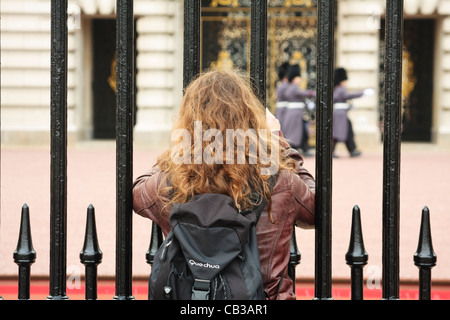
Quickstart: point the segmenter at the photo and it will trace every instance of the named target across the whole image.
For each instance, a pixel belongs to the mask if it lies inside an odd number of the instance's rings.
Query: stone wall
[[[1,29],[2,113],[2,145],[49,145],[50,133],[50,0],[1,0]],[[135,142],[150,147],[157,147],[170,141],[170,131],[173,115],[182,95],[182,9],[182,1],[176,0],[135,0],[134,5],[137,34],[137,83],[138,93],[136,99],[138,108],[135,132]],[[68,114],[69,145],[92,137],[92,103],[91,82],[92,52],[90,29],[90,23],[93,18],[104,17],[114,18],[114,1],[69,1]]]
[[[354,92],[361,91],[367,88],[371,88],[375,90],[374,96],[367,96],[353,100],[354,109],[349,112],[349,116],[352,122],[355,133],[356,142],[359,147],[370,147],[380,144],[380,131],[378,125],[379,114],[378,110],[379,82],[379,21],[382,10],[380,8],[380,1],[342,0],[338,2],[338,16],[336,44],[336,59],[335,63],[336,67],[344,67],[347,71],[349,79],[347,85],[349,91]]]
[[[1,105],[1,133],[2,145],[49,145],[50,111],[50,0],[1,0]],[[182,96],[183,0],[134,0],[137,35],[137,119],[134,141],[137,146],[159,149],[170,142],[170,129]],[[376,90],[376,95],[354,100],[355,109],[350,112],[358,145],[369,146],[380,144],[380,131],[378,127],[379,111],[379,22],[385,12],[385,0],[338,0],[338,16],[335,65],[347,68],[349,75],[349,89],[355,91],[371,88]],[[94,18],[103,17],[114,18],[115,0],[69,0],[69,33],[68,118],[69,144],[92,139],[92,125],[91,52],[90,23]],[[405,18],[431,18],[436,20],[435,71],[434,77],[432,142],[442,145],[450,145],[450,0],[405,0]]]

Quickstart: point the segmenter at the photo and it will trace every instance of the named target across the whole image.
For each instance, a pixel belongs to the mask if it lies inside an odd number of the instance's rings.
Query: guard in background
[[[300,65],[296,64],[289,67],[287,74],[288,84],[285,89],[283,99],[287,100],[287,105],[283,115],[278,119],[280,123],[283,134],[290,144],[293,149],[301,149],[303,156],[312,156],[308,142],[309,135],[307,122],[303,120],[305,112],[307,98],[312,98],[316,96],[316,92],[312,90],[302,90],[299,85],[301,78],[301,70]]]
[[[333,125],[333,143],[332,141],[333,158],[340,158],[335,153],[335,147],[337,142],[344,142],[351,157],[357,157],[361,155],[361,151],[357,150],[356,144],[354,138],[354,134],[351,121],[348,117],[348,111],[354,107],[349,101],[349,100],[367,95],[374,95],[374,89],[366,89],[363,91],[349,94],[346,88],[346,83],[348,79],[347,73],[344,68],[337,68],[334,73],[334,92],[333,96],[334,100]]]
[[[279,68],[278,72],[279,80],[276,89],[277,102],[276,103],[275,116],[280,123],[281,127],[281,131],[284,132],[282,123],[285,121],[287,108],[288,104],[287,99],[285,93],[289,83],[287,75],[288,70],[290,66],[288,62],[284,62]]]

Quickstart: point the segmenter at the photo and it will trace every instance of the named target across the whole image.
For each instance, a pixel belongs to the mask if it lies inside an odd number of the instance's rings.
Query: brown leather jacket
[[[267,208],[265,208],[257,225],[257,232],[262,274],[265,289],[270,299],[295,299],[292,280],[289,278],[287,270],[290,253],[290,241],[293,231],[294,224],[303,228],[313,228],[314,224],[315,193],[315,182],[311,174],[303,166],[303,159],[295,149],[289,149],[290,156],[297,160],[296,172],[280,171],[272,193],[272,216],[276,222],[272,223],[269,218]],[[162,229],[164,236],[169,232],[169,216],[170,208],[163,209],[163,203],[159,197],[157,192],[159,184],[165,180],[159,168],[155,166],[151,171],[137,178],[134,184],[133,194],[134,200],[133,208],[135,212],[156,222]],[[162,200],[168,200],[164,196]],[[279,291],[277,296],[278,287]]]

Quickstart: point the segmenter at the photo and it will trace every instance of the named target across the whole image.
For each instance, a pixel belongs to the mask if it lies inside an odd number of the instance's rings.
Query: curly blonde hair
[[[176,142],[173,146],[158,158],[158,166],[166,175],[171,195],[169,205],[178,202],[185,203],[194,195],[204,193],[217,193],[226,194],[233,198],[237,208],[245,211],[260,203],[253,203],[249,196],[253,192],[259,193],[261,200],[263,196],[268,200],[270,214],[271,203],[270,190],[268,183],[270,176],[264,169],[268,168],[269,164],[256,155],[252,146],[257,146],[256,150],[259,155],[264,151],[271,155],[276,152],[277,170],[294,167],[293,162],[281,152],[278,152],[278,140],[275,147],[266,119],[265,108],[253,92],[248,78],[238,70],[213,70],[200,74],[186,89],[181,104],[178,117],[173,128],[173,133],[181,131],[186,133],[188,137],[195,137],[201,124],[202,134],[200,154],[195,138]],[[210,137],[205,140],[205,134],[210,128],[215,132],[214,140]],[[206,153],[214,157],[215,161],[201,161]],[[231,129],[234,135],[232,141],[220,139],[227,136]],[[245,138],[245,147],[236,143],[240,138]],[[180,156],[185,161],[174,161],[174,155]],[[242,133],[256,133],[243,136]],[[244,156],[245,162],[239,161]]]

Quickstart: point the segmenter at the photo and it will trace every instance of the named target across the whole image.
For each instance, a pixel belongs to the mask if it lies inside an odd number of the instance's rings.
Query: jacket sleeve
[[[292,175],[291,188],[292,195],[293,199],[293,209],[295,216],[295,225],[302,228],[307,229],[314,228],[315,220],[315,195],[314,191],[309,188],[304,180],[300,176],[296,175]]]
[[[133,184],[133,210],[138,214],[144,217],[151,219],[164,229],[168,226],[168,219],[164,219],[166,211],[161,204],[161,200],[168,200],[163,197],[160,200],[160,198],[158,189],[161,183],[162,174],[159,168],[155,166],[148,172],[138,177]]]
[[[303,167],[304,161],[303,157],[300,154],[296,149],[292,148],[283,140],[281,147],[284,148],[285,155],[295,160],[295,165],[294,172],[303,180],[310,190],[314,193],[315,191],[315,181],[313,176]],[[278,131],[278,135],[283,138],[284,136],[282,130]]]
[[[298,151],[292,148],[290,148],[286,150],[286,151],[289,157],[295,160],[296,160],[295,168],[294,171],[304,182],[313,193],[315,193],[315,182],[314,178],[311,174],[307,169],[303,167],[304,161],[303,157],[302,157]]]
[[[295,174],[292,175],[291,186],[291,190],[294,201],[294,212],[296,216],[296,226],[306,229],[314,228],[315,204],[315,181],[313,177],[306,168],[302,167],[304,162],[302,157],[297,150],[291,148],[287,150],[290,157],[296,160]]]

